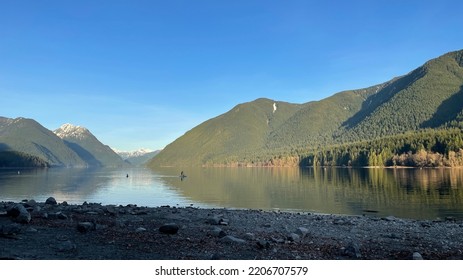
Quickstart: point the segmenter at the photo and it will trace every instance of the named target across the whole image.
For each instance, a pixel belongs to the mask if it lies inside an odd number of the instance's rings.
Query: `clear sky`
[[[340,91],[370,86],[407,73],[430,59],[450,51],[463,49],[463,0],[414,1],[394,0],[337,1],[247,0],[170,0],[166,1],[104,0],[0,0],[0,116],[33,118],[49,129],[55,129],[65,122],[87,127],[105,144],[120,150],[134,150],[142,147],[153,149],[162,148],[198,124],[229,110],[237,104],[264,97],[280,101],[299,103],[322,99]]]

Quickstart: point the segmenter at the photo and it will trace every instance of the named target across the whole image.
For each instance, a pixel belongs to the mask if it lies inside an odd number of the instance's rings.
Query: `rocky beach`
[[[53,260],[209,260],[213,259],[232,260],[254,259],[259,260],[392,260],[429,260],[463,259],[463,221],[449,217],[444,220],[411,220],[392,217],[326,215],[322,214],[284,212],[276,211],[185,208],[168,206],[156,207],[146,207],[134,205],[119,206],[90,203],[75,205],[57,201],[52,197],[43,202],[37,202],[33,199],[20,202],[0,202],[0,259]]]

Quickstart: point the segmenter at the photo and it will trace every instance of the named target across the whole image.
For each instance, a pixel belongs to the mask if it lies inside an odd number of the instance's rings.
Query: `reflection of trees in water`
[[[378,215],[393,215],[405,217],[425,218],[435,218],[442,210],[463,213],[463,196],[462,187],[463,173],[462,169],[397,169],[363,168],[358,169],[348,168],[311,168],[305,169],[289,168],[193,168],[184,172],[189,175],[186,181],[171,178],[167,183],[173,186],[184,196],[203,203],[212,203],[227,207],[265,209],[271,209],[275,208],[350,214],[363,214],[365,210],[378,211]]]

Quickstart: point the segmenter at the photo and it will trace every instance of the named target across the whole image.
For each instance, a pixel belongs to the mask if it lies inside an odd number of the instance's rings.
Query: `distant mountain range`
[[[310,164],[318,162],[317,152],[349,144],[372,141],[397,136],[397,141],[404,141],[402,136],[431,130],[461,129],[463,121],[463,50],[448,53],[427,62],[422,66],[405,75],[377,85],[362,89],[344,91],[319,101],[314,101],[302,104],[294,104],[262,98],[254,101],[238,105],[228,112],[207,121],[192,129],[170,144],[149,162],[149,166],[216,165],[257,165],[265,163],[269,164],[284,159],[294,164],[301,164],[308,156]],[[420,145],[412,143],[395,148],[391,153],[405,153],[408,148],[412,152],[419,152],[415,146],[429,147],[429,153],[441,151],[449,154],[450,150],[458,152],[460,147],[442,149],[423,141],[424,133],[414,138]],[[362,145],[362,151],[355,151],[355,155],[377,157],[385,147],[378,144],[378,150],[365,150],[368,144]],[[357,158],[351,157],[346,163],[356,162]],[[351,148],[345,148],[347,153],[353,153]],[[331,162],[344,162],[334,158]],[[349,158],[352,154],[346,154],[344,158]],[[365,159],[361,164],[369,164]],[[325,153],[318,156],[327,157]]]
[[[113,167],[128,166],[129,164],[125,161],[109,147],[103,144],[87,129],[83,127],[66,124],[57,129],[53,132],[47,129],[33,119],[19,118],[13,119],[0,117],[0,167],[28,167],[32,166],[55,167]]]
[[[114,150],[122,159],[131,164],[134,166],[142,166],[144,165],[161,151],[159,150],[154,151],[147,149],[141,149],[134,151],[121,151],[114,149]]]
[[[361,165],[463,166],[463,50],[448,53],[427,62],[420,67],[403,76],[363,89],[343,91],[322,100],[299,104],[295,104],[263,98],[236,106],[228,112],[207,121],[190,130],[159,152],[117,153],[102,143],[85,128],[67,124],[52,132],[32,119],[20,118],[13,119],[0,117],[0,167],[41,166],[64,166],[69,167],[138,165],[148,161],[149,167],[210,165],[231,166],[344,165],[348,166]]]

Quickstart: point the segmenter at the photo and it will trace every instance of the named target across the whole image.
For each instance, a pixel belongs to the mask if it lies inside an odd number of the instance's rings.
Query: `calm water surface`
[[[196,168],[183,170],[188,177],[181,180],[179,176],[180,170],[172,168],[155,170],[143,169],[50,169],[21,170],[19,175],[16,170],[0,170],[0,201],[18,201],[32,198],[38,201],[45,201],[50,195],[61,201],[80,204],[84,201],[119,205],[134,204],[146,206],[160,206],[164,205],[179,206],[216,207],[289,210],[341,214],[385,216],[391,215],[406,218],[429,219],[444,218],[448,216],[463,218],[463,169],[374,169],[312,168],[307,169],[293,168]]]

